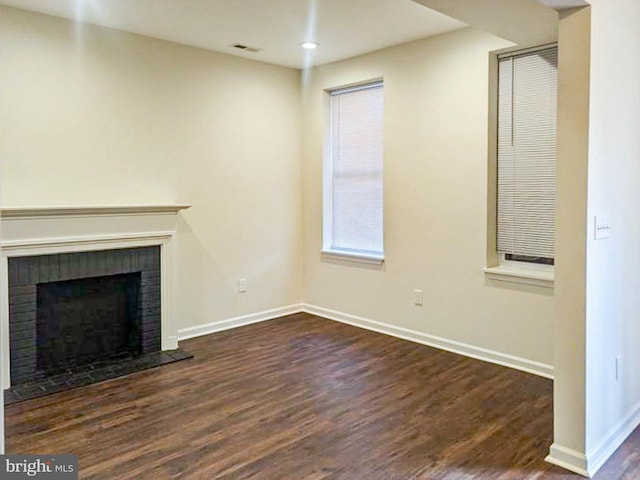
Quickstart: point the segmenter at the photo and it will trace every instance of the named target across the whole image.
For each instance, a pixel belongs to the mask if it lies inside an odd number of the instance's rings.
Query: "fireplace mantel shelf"
[[[17,219],[51,217],[88,216],[111,215],[129,215],[156,214],[177,213],[182,210],[190,208],[190,204],[139,204],[135,205],[104,205],[82,206],[39,206],[5,207],[0,209],[0,215],[2,219]]]

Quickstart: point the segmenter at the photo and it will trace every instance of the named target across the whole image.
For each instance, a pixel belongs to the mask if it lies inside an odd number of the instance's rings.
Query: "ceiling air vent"
[[[234,44],[230,47],[245,51],[255,53],[260,52],[262,49],[245,45],[241,44]]]

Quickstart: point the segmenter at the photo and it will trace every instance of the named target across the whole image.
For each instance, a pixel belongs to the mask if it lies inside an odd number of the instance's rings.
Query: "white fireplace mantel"
[[[7,207],[0,209],[2,224],[0,242],[0,332],[2,343],[2,385],[7,389],[10,385],[9,305],[8,265],[10,257],[42,255],[152,246],[161,246],[161,294],[162,350],[177,349],[177,326],[174,311],[174,294],[176,227],[177,213],[191,206],[183,204],[154,204],[148,205],[59,206]]]
[[[72,206],[26,206],[4,207],[0,209],[0,217],[4,220],[15,219],[83,216],[112,215],[134,215],[157,214],[176,213],[191,206],[187,204],[134,204],[132,205],[106,205]]]

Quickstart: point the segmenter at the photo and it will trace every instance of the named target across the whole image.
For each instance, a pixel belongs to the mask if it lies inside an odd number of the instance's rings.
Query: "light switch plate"
[[[415,289],[413,293],[414,305],[418,306],[422,306],[423,304],[423,290],[419,289]]]
[[[594,223],[595,227],[594,236],[595,240],[600,240],[610,238],[611,234],[611,227],[608,220],[605,216],[596,216]]]

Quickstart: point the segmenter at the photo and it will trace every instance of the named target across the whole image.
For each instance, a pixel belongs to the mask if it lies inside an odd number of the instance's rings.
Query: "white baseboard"
[[[236,317],[178,330],[178,341],[184,340],[242,326],[269,320],[288,315],[300,312],[302,311],[302,304],[294,304],[287,306],[268,310],[242,316]]]
[[[309,304],[302,304],[302,311],[343,323],[389,335],[477,359],[523,371],[547,378],[553,379],[553,366],[546,364],[459,342],[392,325]]]
[[[587,458],[588,471],[590,475],[594,475],[635,429],[640,423],[640,401],[629,412],[618,424],[614,426],[598,445],[598,446],[588,453]]]
[[[609,432],[596,448],[586,455],[566,447],[554,443],[550,448],[550,454],[544,459],[548,462],[579,474],[589,478],[593,477],[640,423],[640,402],[634,406],[626,417],[613,428]]]
[[[583,454],[572,449],[554,443],[551,445],[549,455],[544,459],[549,463],[553,464],[565,469],[586,477],[590,479],[590,474],[588,467],[587,457]]]
[[[304,311],[318,316],[343,323],[437,348],[473,358],[523,371],[547,378],[553,379],[553,367],[546,364],[459,342],[380,322],[325,308],[309,304],[301,303],[218,321],[178,330],[178,341],[183,340],[268,320]]]

